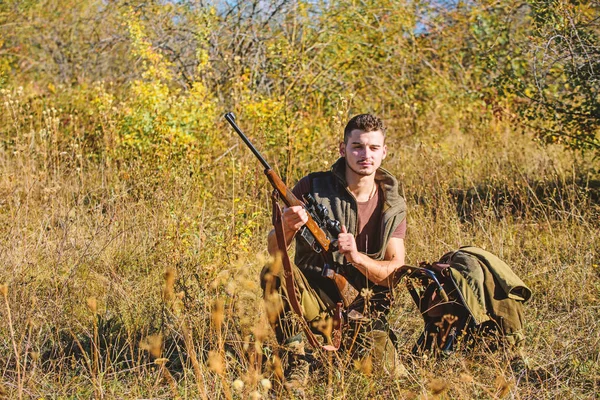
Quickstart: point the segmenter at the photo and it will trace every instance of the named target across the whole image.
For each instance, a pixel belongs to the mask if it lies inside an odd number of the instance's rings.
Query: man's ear
[[[383,155],[382,159],[385,159],[387,155],[387,145],[384,145],[383,148]]]
[[[339,152],[341,157],[345,157],[345,143],[343,142],[341,142],[339,146]]]

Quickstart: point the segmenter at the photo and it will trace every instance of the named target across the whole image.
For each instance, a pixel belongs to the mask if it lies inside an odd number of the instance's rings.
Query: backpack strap
[[[321,348],[326,351],[337,351],[341,343],[341,335],[342,319],[341,304],[338,303],[334,316],[332,336],[332,345],[321,345],[315,335],[311,330],[304,316],[303,310],[297,295],[297,291],[291,262],[288,255],[286,242],[283,227],[281,208],[278,201],[279,196],[277,191],[274,191],[271,197],[273,210],[272,219],[276,235],[277,246],[281,254],[284,279],[288,296],[288,300],[293,312],[297,314],[302,322],[302,327],[310,344],[315,348]]]

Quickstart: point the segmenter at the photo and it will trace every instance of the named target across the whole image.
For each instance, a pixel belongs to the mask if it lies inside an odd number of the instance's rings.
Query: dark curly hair
[[[344,130],[344,142],[346,143],[351,134],[352,130],[358,129],[366,132],[381,131],[385,137],[386,127],[381,119],[371,114],[359,114],[350,119],[346,126]]]

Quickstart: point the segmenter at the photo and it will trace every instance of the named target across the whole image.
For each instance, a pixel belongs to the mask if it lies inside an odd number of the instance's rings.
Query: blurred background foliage
[[[546,1],[343,1],[335,2],[286,0],[237,2],[173,1],[112,1],[8,0],[0,3],[0,88],[24,87],[26,104],[41,104],[63,110],[66,115],[78,110],[90,115],[83,144],[99,152],[111,151],[111,157],[132,157],[148,151],[169,154],[206,153],[204,146],[217,146],[223,141],[221,113],[233,109],[252,131],[260,132],[269,148],[292,146],[289,132],[304,132],[294,137],[297,147],[320,140],[336,118],[346,119],[349,112],[370,111],[381,115],[404,136],[423,135],[423,128],[416,122],[433,112],[450,126],[457,117],[505,118],[544,141],[558,142],[575,149],[598,151],[600,122],[599,77],[600,64],[598,2]],[[1,136],[5,142],[10,136],[5,127]],[[102,121],[116,124],[109,129]]]

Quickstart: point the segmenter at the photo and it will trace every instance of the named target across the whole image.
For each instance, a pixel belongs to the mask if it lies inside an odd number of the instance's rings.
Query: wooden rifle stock
[[[340,294],[344,307],[348,307],[358,297],[359,293],[348,281],[342,274],[336,273],[334,271],[333,280]]]

